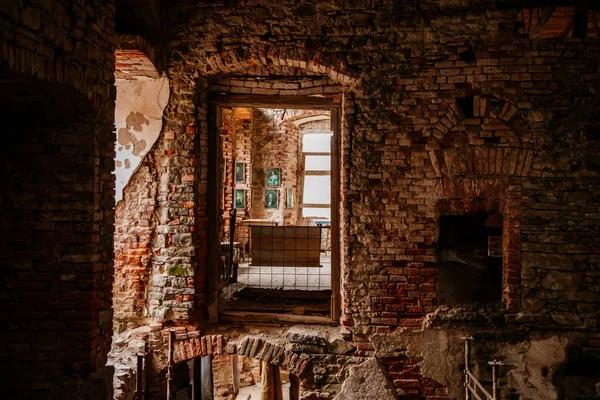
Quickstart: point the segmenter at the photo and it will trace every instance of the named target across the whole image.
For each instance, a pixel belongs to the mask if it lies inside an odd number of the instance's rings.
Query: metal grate
[[[331,264],[330,225],[316,224],[309,226],[278,226],[275,222],[266,220],[245,220],[239,219],[228,232],[236,232],[232,238],[227,232],[221,246],[221,294],[224,299],[228,299],[245,288],[277,290],[323,291],[331,289]]]

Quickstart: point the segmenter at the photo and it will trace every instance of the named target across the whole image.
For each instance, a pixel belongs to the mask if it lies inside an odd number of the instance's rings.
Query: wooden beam
[[[331,153],[329,152],[304,152],[303,154],[306,156],[331,156]]]
[[[306,323],[328,325],[332,325],[333,323],[330,317],[287,314],[269,313],[251,312],[239,311],[221,310],[220,320],[224,322],[239,323],[245,324],[250,323],[261,323],[277,325],[283,324],[295,324]]]
[[[293,290],[283,290],[263,289],[246,287],[235,295],[242,298],[246,297],[249,298],[265,297],[281,299],[289,299],[311,301],[328,301],[331,295],[331,291],[327,290],[317,291]]]
[[[331,117],[331,129],[333,133],[331,140],[331,198],[331,286],[332,293],[331,300],[331,319],[335,322],[340,322],[341,313],[340,274],[341,276],[340,249],[340,224],[341,202],[340,192],[342,192],[341,181],[341,115],[341,109],[337,108],[333,108],[330,113]]]
[[[239,364],[238,355],[234,353],[231,357],[232,369],[232,377],[233,383],[234,395],[238,395],[241,384],[240,374],[239,369]]]
[[[218,155],[221,153],[220,135],[218,133],[222,123],[221,114],[221,108],[214,104],[209,104],[208,111],[208,181],[207,210],[209,216],[207,230],[207,278],[208,284],[206,289],[207,293],[207,305],[208,319],[210,323],[218,323],[219,289],[218,285],[219,277],[220,231],[219,225],[220,207],[220,196],[221,174]]]
[[[308,176],[329,176],[331,175],[331,171],[313,170],[307,170],[309,171],[305,171],[305,175]]]
[[[238,107],[271,108],[300,109],[329,109],[336,104],[335,100],[331,98],[316,97],[310,96],[284,96],[268,95],[224,94],[211,94],[210,98],[210,102],[221,106]]]
[[[331,205],[329,204],[316,204],[306,203],[299,206],[302,208],[322,208],[326,209],[327,208],[331,208]]]
[[[533,29],[529,34],[530,38],[535,38],[539,35],[546,25],[552,15],[556,9],[556,7],[547,7],[542,9],[541,13],[538,16],[536,20],[536,25]]]

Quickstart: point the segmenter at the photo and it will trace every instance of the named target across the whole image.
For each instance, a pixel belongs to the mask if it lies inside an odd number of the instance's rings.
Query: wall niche
[[[439,224],[438,258],[439,262],[439,301],[440,305],[495,304],[500,303],[502,294],[502,239],[503,216],[497,212],[492,213],[479,213],[471,215],[444,215],[440,217]]]

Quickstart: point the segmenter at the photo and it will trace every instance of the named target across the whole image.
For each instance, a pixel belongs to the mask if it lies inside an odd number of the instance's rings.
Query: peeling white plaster
[[[143,158],[153,146],[161,133],[163,112],[168,102],[169,96],[169,88],[168,79],[164,76],[158,79],[143,77],[139,77],[135,79],[116,79],[117,92],[115,118],[117,138],[115,145],[116,152],[115,165],[116,186],[115,197],[116,202],[122,199],[124,189],[133,174],[140,164]]]

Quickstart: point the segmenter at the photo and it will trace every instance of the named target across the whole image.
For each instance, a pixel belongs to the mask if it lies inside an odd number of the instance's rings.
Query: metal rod
[[[498,368],[496,364],[492,364],[492,396],[493,400],[496,400],[497,398],[497,368]]]
[[[498,392],[499,386],[498,388],[499,374],[499,366],[504,365],[504,363],[496,360],[487,363],[492,366],[492,398],[493,400],[497,400],[499,399]]]
[[[172,391],[172,380],[173,382],[172,369],[174,364],[173,360],[175,331],[173,329],[169,329],[168,353],[167,374],[167,400],[171,400],[175,398],[174,397]]]

